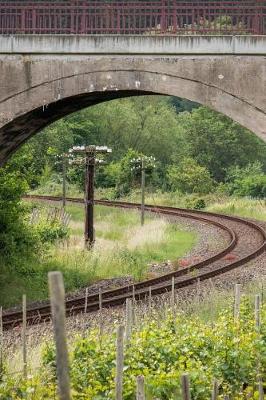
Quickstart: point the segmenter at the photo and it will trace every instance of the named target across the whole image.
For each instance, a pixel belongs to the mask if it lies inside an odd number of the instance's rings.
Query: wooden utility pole
[[[62,167],[63,182],[62,193],[62,203],[64,209],[66,206],[66,179],[67,159],[67,155],[65,154],[63,154]]]
[[[141,165],[141,189],[142,193],[141,208],[141,223],[142,227],[144,225],[145,217],[145,162],[144,158],[142,158]]]
[[[62,205],[64,209],[66,205],[66,197],[67,177],[67,164],[71,161],[69,160],[70,154],[66,153],[61,153],[63,154],[56,154],[55,157],[55,164],[60,165],[60,170],[62,167]]]
[[[145,196],[146,176],[146,172],[155,168],[155,158],[151,156],[152,157],[148,157],[143,155],[141,157],[137,158],[133,158],[131,161],[132,166],[131,171],[136,171],[141,173],[141,226],[143,226],[145,221]]]
[[[104,154],[113,152],[113,151],[105,146],[99,146],[92,145],[88,146],[78,146],[74,148],[69,150],[70,153],[74,153],[85,154],[85,157],[74,160],[72,160],[72,164],[85,164],[85,228],[84,233],[85,243],[85,247],[89,249],[93,247],[95,241],[94,220],[94,188],[95,168],[96,164],[100,164],[103,163],[103,160],[97,160],[95,156],[99,153]]]
[[[95,173],[96,151],[96,146],[88,146],[85,151],[86,157],[85,161],[86,165],[85,190],[85,233],[84,231],[85,239],[85,246],[91,248],[95,242],[94,227],[94,181]]]

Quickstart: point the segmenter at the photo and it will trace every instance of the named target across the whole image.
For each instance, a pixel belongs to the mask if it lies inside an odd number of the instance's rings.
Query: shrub
[[[13,172],[9,172],[6,168],[0,169],[0,250],[1,258],[11,263],[16,257],[26,256],[36,248],[35,233],[29,229],[25,221],[26,209],[21,202],[21,197],[27,189],[27,182],[17,173]]]
[[[239,181],[239,187],[234,189],[234,194],[240,196],[250,196],[254,198],[258,198],[262,199],[266,197],[266,177],[265,173],[260,175],[252,176],[248,176],[244,178],[240,183]]]
[[[210,173],[206,168],[199,165],[196,161],[191,158],[185,158],[180,164],[179,166],[173,165],[170,166],[167,171],[167,176],[169,184],[172,190],[176,190],[180,191],[184,193],[197,193],[206,194],[212,191],[214,186],[214,182],[211,177]]]
[[[51,222],[43,220],[36,226],[36,231],[42,243],[53,243],[57,241],[57,240],[61,240],[67,238],[69,233],[68,228],[57,220]]]
[[[206,208],[206,204],[204,199],[199,197],[188,197],[186,200],[186,206],[187,208],[200,210]]]
[[[113,189],[116,185],[121,175],[121,163],[119,162],[111,162],[111,163],[105,166],[100,167],[96,172],[96,183],[97,187],[108,188],[113,187]]]
[[[183,372],[189,373],[191,384],[191,398],[199,400],[205,400],[211,397],[212,380],[216,378],[219,382],[219,398],[229,397],[236,399],[252,398],[257,399],[256,385],[259,359],[262,375],[266,368],[265,349],[265,309],[261,314],[261,333],[256,330],[254,322],[253,306],[244,298],[241,305],[240,320],[235,323],[231,307],[223,311],[216,321],[205,324],[198,317],[190,318],[178,312],[174,320],[170,311],[163,320],[160,315],[141,319],[139,328],[133,330],[132,338],[129,345],[125,347],[125,357],[123,399],[128,400],[134,400],[136,390],[135,377],[141,374],[145,376],[147,398],[155,398],[163,400],[172,400],[180,397],[180,377]],[[114,397],[114,383],[116,350],[115,345],[115,335],[110,333],[103,336],[100,344],[97,330],[79,338],[74,341],[71,353],[71,375],[73,399],[89,398],[94,399],[109,399]],[[53,371],[50,381],[45,390],[56,382],[55,368],[55,354],[54,347],[49,344],[45,349],[43,355],[44,365]],[[253,397],[248,396],[253,392]]]
[[[266,176],[263,172],[261,163],[255,162],[257,163],[249,164],[246,168],[235,167],[230,169],[227,176],[227,181],[223,188],[230,194],[238,196],[250,196],[256,198],[262,198],[262,199],[266,197]]]

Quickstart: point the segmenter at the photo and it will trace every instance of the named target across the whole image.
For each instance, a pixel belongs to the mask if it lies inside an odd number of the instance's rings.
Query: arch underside
[[[219,87],[214,83],[207,83],[199,80],[181,77],[168,73],[130,69],[110,70],[102,71],[93,71],[61,77],[36,84],[28,83],[28,87],[0,101],[0,165],[5,163],[11,154],[15,152],[25,141],[51,123],[69,114],[84,108],[103,102],[124,97],[156,94],[176,96],[200,103],[226,115],[252,131],[266,141],[266,115],[265,110],[253,104],[245,98],[238,97],[235,93],[231,93],[223,87]]]

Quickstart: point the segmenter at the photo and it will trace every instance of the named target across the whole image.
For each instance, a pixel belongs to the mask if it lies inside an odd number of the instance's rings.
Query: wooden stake
[[[136,301],[135,296],[135,285],[133,285],[132,288],[132,297],[134,303]]]
[[[100,337],[102,337],[103,331],[103,319],[102,308],[103,310],[102,303],[102,288],[99,288],[99,325]]]
[[[59,389],[59,396],[60,400],[70,400],[70,383],[69,372],[68,355],[66,335],[65,320],[65,293],[63,279],[61,272],[49,272],[48,274],[51,308],[53,323],[54,332],[56,347],[56,362],[57,374]]]
[[[3,373],[3,314],[2,307],[0,307],[0,380]]]
[[[201,287],[200,279],[198,277],[197,282],[197,290],[196,288],[197,292],[197,297],[198,303],[200,301],[200,297]]]
[[[241,294],[240,292],[241,286],[240,284],[236,284],[235,287],[235,292],[234,309],[234,316],[235,320],[239,319],[240,309],[240,302]]]
[[[259,380],[258,386],[259,396],[259,400],[264,400],[265,396],[264,398],[264,393],[263,384],[261,378]]]
[[[145,400],[145,381],[143,376],[138,376],[136,379],[137,385],[137,389],[136,400]]]
[[[255,326],[258,331],[260,330],[260,315],[261,301],[261,297],[259,294],[255,296]]]
[[[132,304],[132,300],[130,299],[126,299],[126,325],[125,338],[127,343],[130,341],[132,330],[133,315]]]
[[[261,315],[260,317],[261,309],[261,295],[259,294],[258,293],[255,297],[255,328],[258,333],[260,332],[261,320]],[[259,400],[264,400],[264,393],[263,384],[262,382],[260,370],[261,370],[261,364],[260,357],[258,357],[258,384]]]
[[[172,283],[171,298],[171,304],[172,310],[174,313],[175,303],[175,277],[172,277]]]
[[[217,400],[218,399],[219,389],[218,381],[215,379],[213,382],[212,395],[211,399],[213,400]]]
[[[99,311],[102,312],[102,288],[99,288]]]
[[[212,278],[209,278],[209,282],[212,290],[215,291],[216,289],[214,284]]]
[[[85,302],[84,313],[86,314],[87,313],[88,299],[88,288],[86,288],[85,298]]]
[[[153,288],[149,287],[149,312],[151,312],[152,306],[152,289]]]
[[[135,285],[133,285],[132,288],[132,308],[133,306],[132,315],[132,322],[134,326],[136,323],[136,306],[135,291]]]
[[[116,368],[115,387],[115,400],[123,400],[123,379],[124,357],[124,326],[119,326],[117,330],[117,342],[116,363]]]
[[[189,376],[188,374],[184,374],[181,376],[181,380],[182,398],[184,400],[191,400],[190,391],[190,387]]]
[[[26,295],[23,295],[22,304],[23,317],[22,332],[22,342],[23,360],[23,375],[26,380],[27,377],[27,345],[26,334],[27,324],[26,305]]]

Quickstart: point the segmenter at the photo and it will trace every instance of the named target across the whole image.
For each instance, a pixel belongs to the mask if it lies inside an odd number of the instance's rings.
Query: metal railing
[[[144,1],[130,0],[126,1],[100,0],[93,1],[87,0],[56,0],[52,1],[46,0],[25,1],[13,0],[0,0],[0,34],[139,34],[143,35],[162,34],[179,34],[183,35],[204,34],[208,35],[223,34],[229,35],[244,34],[262,35],[266,33],[266,2],[262,0],[197,0],[162,0]]]

